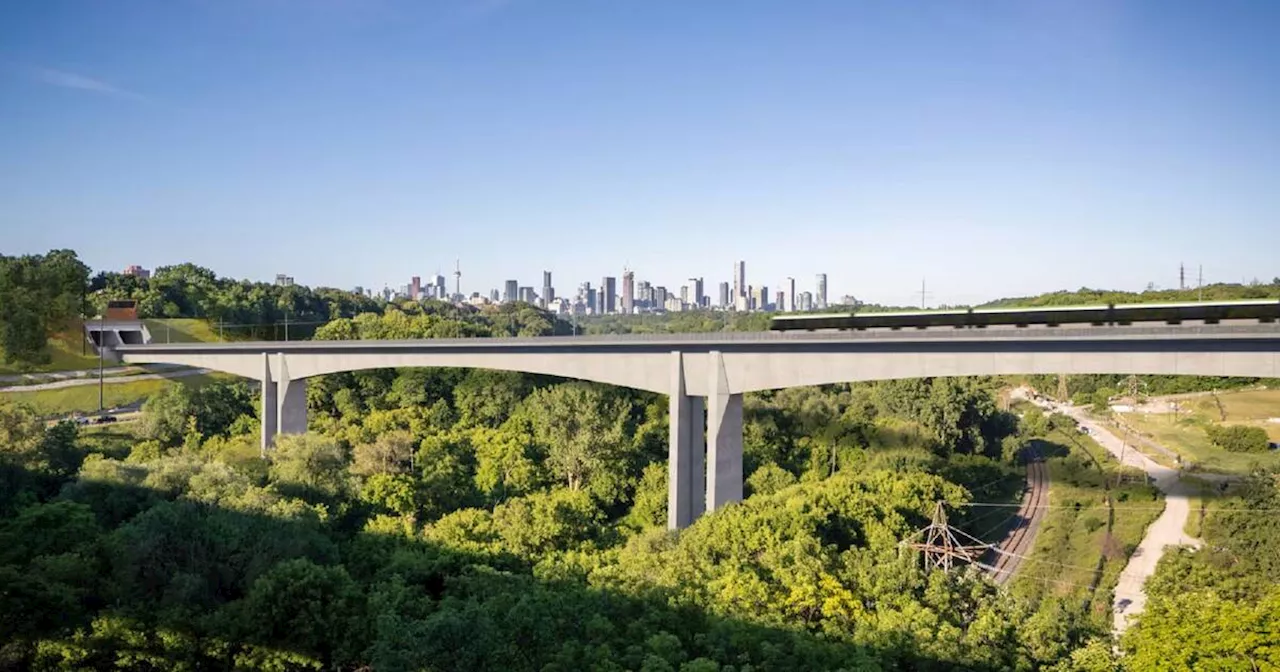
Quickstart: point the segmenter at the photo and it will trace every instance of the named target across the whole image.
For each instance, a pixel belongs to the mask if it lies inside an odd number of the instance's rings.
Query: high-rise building
[[[599,315],[598,293],[597,289],[591,288],[588,283],[586,286],[585,295],[586,305],[591,312]]]
[[[781,310],[788,311],[796,311],[795,279],[789,276],[786,280],[785,295],[786,296],[785,305],[779,309]]]
[[[530,286],[518,287],[518,297],[519,301],[532,304],[536,302],[537,298],[534,288]]]
[[[622,278],[622,312],[625,314],[630,314],[634,312],[634,272],[628,269],[624,271]]]
[[[685,285],[680,287],[679,294],[679,299],[682,304],[687,304],[690,302],[689,291],[689,286]]]
[[[408,289],[409,298],[415,301],[419,300],[422,288],[420,276],[412,276]]]
[[[673,295],[668,297],[664,308],[669,312],[681,312],[685,306],[685,302],[682,301],[677,297]]]
[[[504,284],[504,289],[502,299],[503,302],[512,302],[518,300],[518,280],[506,280]]]
[[[601,314],[612,313],[616,311],[617,286],[616,277],[611,276],[607,276],[602,279],[600,291]]]
[[[723,309],[727,309],[731,307],[730,283],[726,282],[721,282],[719,285],[719,297],[718,306]]]
[[[654,287],[654,296],[653,300],[654,308],[657,309],[665,310],[668,298],[668,293],[666,288],[662,286]]]
[[[813,303],[813,294],[807,291],[801,293],[799,299],[799,311],[810,311],[814,309]]]
[[[786,296],[784,290],[778,290],[776,294],[774,306],[774,310],[783,311],[786,303]]]
[[[767,287],[763,285],[755,289],[754,302],[755,304],[754,309],[763,311],[769,310],[769,296]]]
[[[550,271],[543,271],[543,281],[541,301],[543,306],[549,308],[551,307],[555,299],[554,289],[552,285],[552,275]]]
[[[443,299],[447,298],[448,293],[446,281],[445,277],[438,273],[433,277],[433,282],[435,289],[435,298]]]
[[[827,276],[825,273],[817,274],[817,278],[816,309],[821,310],[826,309],[828,305],[827,300]]]
[[[736,301],[737,297],[744,297],[748,295],[748,290],[745,279],[745,261],[739,261],[735,263],[733,279],[733,295]]]
[[[636,286],[635,307],[639,309],[649,309],[653,307],[652,286],[648,281],[639,281]]]
[[[703,278],[689,278],[689,280],[692,284],[693,294],[692,298],[690,302],[697,307],[702,307],[705,305],[704,296],[704,283]]]
[[[142,279],[149,279],[151,276],[151,271],[138,265],[130,265],[123,271],[123,275],[133,276]]]
[[[489,297],[492,302],[497,303],[500,299],[500,295],[499,290],[495,288],[490,291]]]
[[[285,287],[294,285],[294,279],[292,276],[288,276],[284,274],[277,274],[275,281],[275,285]]]

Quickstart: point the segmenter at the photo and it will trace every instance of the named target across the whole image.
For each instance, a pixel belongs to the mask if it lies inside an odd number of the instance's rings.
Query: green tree
[[[624,429],[628,411],[618,402],[607,397],[598,387],[581,383],[567,383],[537,390],[522,403],[531,425],[534,438],[547,449],[547,465],[554,475],[570,489],[577,490],[596,483],[601,487],[596,491],[606,494],[620,484],[626,464]]]

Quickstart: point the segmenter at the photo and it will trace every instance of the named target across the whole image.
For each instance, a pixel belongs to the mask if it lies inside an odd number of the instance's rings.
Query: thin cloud
[[[92,92],[105,95],[136,100],[148,100],[145,96],[113,85],[106,82],[79,74],[48,68],[31,68],[31,74],[36,80],[53,86]]]

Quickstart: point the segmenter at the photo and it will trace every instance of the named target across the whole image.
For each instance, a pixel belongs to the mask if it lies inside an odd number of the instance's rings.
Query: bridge
[[[114,347],[114,355],[127,364],[163,363],[210,369],[259,380],[262,388],[262,447],[269,447],[277,434],[304,433],[307,425],[306,380],[314,376],[367,369],[413,367],[483,368],[542,374],[624,386],[668,395],[670,414],[668,527],[684,528],[705,511],[719,508],[743,498],[742,447],[742,393],[799,386],[904,378],[1018,374],[1168,374],[1280,378],[1280,325],[1256,323],[1209,325],[992,328],[949,328],[845,332],[756,332],[524,338],[484,338],[395,341],[315,341],[125,345]]]

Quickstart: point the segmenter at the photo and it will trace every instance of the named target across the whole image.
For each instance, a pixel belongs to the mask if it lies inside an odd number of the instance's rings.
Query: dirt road
[[[1045,402],[1049,408],[1066,414],[1088,429],[1092,438],[1125,465],[1142,469],[1153,481],[1154,486],[1165,494],[1165,508],[1159,517],[1147,529],[1144,537],[1122,572],[1114,593],[1113,612],[1113,632],[1117,635],[1124,633],[1132,617],[1142,612],[1145,606],[1146,596],[1143,587],[1147,578],[1152,575],[1167,545],[1186,545],[1197,547],[1202,542],[1185,534],[1184,528],[1191,510],[1190,498],[1198,493],[1198,488],[1182,481],[1178,470],[1160,465],[1131,446],[1127,446],[1105,426],[1088,418],[1083,409]]]

